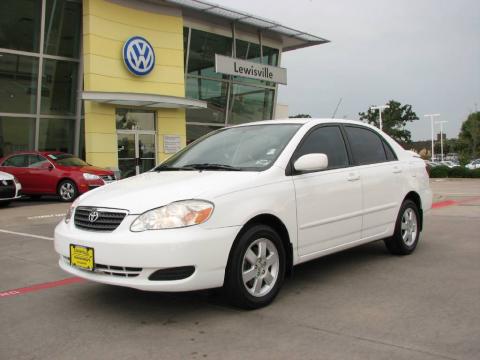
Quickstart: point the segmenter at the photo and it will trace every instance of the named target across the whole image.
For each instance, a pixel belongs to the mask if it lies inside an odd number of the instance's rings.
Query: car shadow
[[[215,312],[236,313],[243,310],[233,307],[228,303],[222,289],[216,289],[176,293],[154,292],[142,291],[124,287],[110,286],[94,283],[87,283],[88,287],[81,287],[81,295],[75,297],[75,306],[88,307],[88,311],[95,309],[101,309],[115,316],[126,316],[131,319],[135,318],[143,321],[160,323],[164,325],[171,322],[173,318],[180,314],[183,318],[185,314],[196,313],[197,318],[200,311],[208,313]],[[368,263],[388,261],[389,256],[382,242],[376,242],[327,256],[299,265],[294,268],[292,276],[287,278],[280,294],[282,298],[296,295],[305,289],[305,285],[316,284],[323,279],[343,273],[347,276],[352,270]]]
[[[39,198],[31,198],[27,196],[25,196],[18,200],[14,201],[10,203],[9,207],[19,207],[44,205],[53,204],[61,204],[62,202],[59,197],[55,196],[43,196]]]

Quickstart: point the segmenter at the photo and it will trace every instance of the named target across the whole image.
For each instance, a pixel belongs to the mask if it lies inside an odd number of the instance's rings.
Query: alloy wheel
[[[417,236],[418,230],[417,217],[415,211],[410,208],[406,208],[402,216],[401,227],[401,235],[403,240],[406,245],[410,247],[415,243]]]

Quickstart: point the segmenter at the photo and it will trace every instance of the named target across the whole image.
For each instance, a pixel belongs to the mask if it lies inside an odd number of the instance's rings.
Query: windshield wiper
[[[184,167],[186,167],[193,168],[199,170],[217,170],[236,171],[242,171],[242,169],[240,168],[224,164],[204,163],[199,163],[197,164],[189,164]]]
[[[190,166],[186,166],[178,167],[167,165],[162,165],[155,168],[154,171],[158,172],[161,171],[191,171],[198,170],[195,168]]]

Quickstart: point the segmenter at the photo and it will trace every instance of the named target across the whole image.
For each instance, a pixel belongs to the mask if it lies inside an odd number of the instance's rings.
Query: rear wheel
[[[226,273],[224,289],[231,303],[242,308],[249,309],[255,309],[268,305],[276,297],[283,283],[285,272],[285,252],[281,238],[276,231],[268,226],[262,225],[254,225],[242,234],[232,251],[230,260]]]
[[[392,254],[401,255],[407,255],[413,252],[417,246],[420,234],[420,221],[419,210],[416,204],[410,200],[405,200],[402,205],[399,212],[396,223],[394,235],[392,237],[385,240],[385,244],[387,248]]]
[[[78,191],[76,186],[74,182],[70,180],[64,180],[59,184],[57,192],[61,200],[65,202],[70,202],[74,200],[78,195]]]

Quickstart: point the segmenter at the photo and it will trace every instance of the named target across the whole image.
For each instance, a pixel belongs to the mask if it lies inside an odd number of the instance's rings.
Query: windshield
[[[90,165],[79,158],[69,154],[49,154],[48,157],[52,160],[59,165],[64,166],[87,166]]]
[[[202,169],[215,170],[239,170],[260,171],[264,170],[272,165],[301,125],[297,124],[271,124],[269,125],[253,125],[222,129],[204,136],[173,156],[155,169],[156,171],[167,170],[180,170]]]

